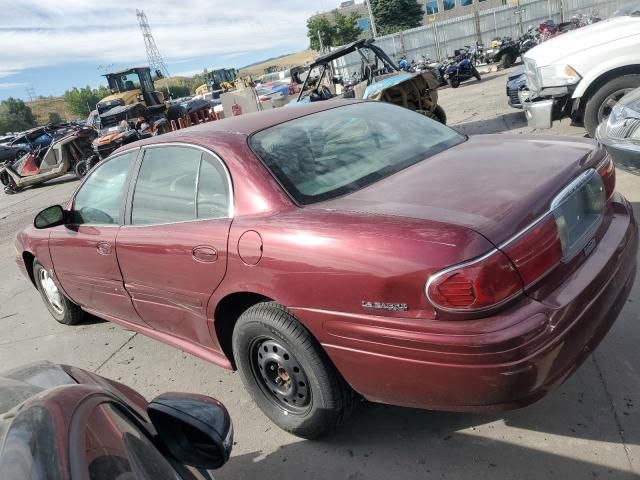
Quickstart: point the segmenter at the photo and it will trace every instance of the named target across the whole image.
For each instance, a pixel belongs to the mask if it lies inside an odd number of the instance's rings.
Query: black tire
[[[82,178],[86,175],[89,170],[88,161],[86,160],[82,160],[75,165],[74,170],[75,174],[78,178]]]
[[[480,81],[481,79],[481,77],[478,71],[474,66],[473,68],[473,74],[477,81]]]
[[[307,329],[284,307],[274,302],[256,304],[241,315],[233,331],[232,342],[234,358],[245,387],[261,410],[277,425],[286,431],[303,438],[318,438],[333,431],[349,417],[355,406],[355,394],[342,378],[318,343]]]
[[[502,55],[499,62],[499,66],[501,69],[505,69],[510,67],[512,63],[511,58],[509,54],[506,54]]]
[[[458,78],[456,77],[452,78],[449,78],[447,82],[450,87],[453,88],[458,88],[460,84],[460,82]]]
[[[609,104],[612,97],[616,97],[619,93],[625,93],[640,86],[640,74],[630,74],[621,76],[611,80],[599,87],[597,91],[589,97],[586,103],[584,113],[583,120],[585,128],[591,137],[595,138],[595,132],[600,122],[610,114],[611,106]],[[613,101],[617,102],[619,98]]]
[[[47,308],[56,321],[65,325],[74,325],[80,323],[84,318],[85,314],[80,307],[72,302],[60,291],[55,287],[59,296],[59,300],[53,302],[49,297],[50,293],[47,293],[47,289],[42,283],[49,280],[53,281],[44,267],[36,260],[33,261],[33,273],[36,286]]]
[[[446,114],[443,108],[439,105],[437,105],[433,113],[435,117],[441,124],[446,125],[447,119]]]

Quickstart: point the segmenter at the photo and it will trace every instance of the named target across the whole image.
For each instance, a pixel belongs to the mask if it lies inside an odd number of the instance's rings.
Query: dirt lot
[[[166,390],[181,390],[209,394],[218,398],[228,406],[236,426],[236,443],[231,461],[218,474],[218,479],[415,479],[434,478],[469,479],[632,479],[640,475],[640,377],[639,320],[640,290],[637,283],[617,323],[596,352],[567,383],[539,403],[525,409],[504,414],[482,415],[430,412],[363,403],[352,420],[335,436],[318,442],[304,441],[281,431],[266,419],[246,394],[237,375],[109,323],[97,321],[72,328],[57,324],[49,315],[35,291],[14,266],[13,236],[20,226],[29,223],[39,208],[67,199],[77,182],[64,180],[12,196],[0,195],[0,347],[0,370],[41,359],[73,364],[119,380],[137,389],[148,398]],[[481,82],[468,82],[456,90],[443,89],[440,96],[451,125],[470,134],[489,133],[520,134],[528,132],[522,113],[506,106],[504,72],[486,75]],[[618,189],[637,206],[640,201],[640,177],[618,172]],[[544,133],[567,135],[585,135],[583,130],[563,123]]]

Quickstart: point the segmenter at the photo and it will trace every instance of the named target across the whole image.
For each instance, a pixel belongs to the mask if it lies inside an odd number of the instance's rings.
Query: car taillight
[[[556,219],[553,215],[548,215],[539,221],[514,240],[501,248],[515,265],[521,277],[525,287],[530,285],[539,279],[559,263],[563,257],[563,246],[558,225]]]
[[[615,168],[612,158],[607,154],[604,160],[596,169],[598,173],[602,179],[605,189],[606,200],[609,200],[614,193],[616,180],[615,175]]]
[[[443,310],[462,312],[475,312],[489,309],[495,307],[522,292],[523,284],[513,265],[505,255],[497,249],[476,260],[446,269],[431,277],[427,283],[426,288],[427,297],[434,306]]]

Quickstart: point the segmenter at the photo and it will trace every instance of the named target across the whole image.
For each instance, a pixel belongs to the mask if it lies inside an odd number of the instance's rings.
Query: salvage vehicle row
[[[16,262],[37,288],[55,320],[75,325],[89,312],[239,372],[245,386],[263,412],[284,430],[313,439],[338,427],[354,408],[357,395],[376,402],[430,409],[480,411],[514,408],[534,402],[566,380],[601,341],[625,303],[636,273],[637,228],[630,204],[615,189],[615,169],[607,152],[590,140],[519,136],[464,136],[426,116],[385,102],[341,101],[319,102],[227,119],[139,141],[121,148],[91,171],[66,205],[47,208],[18,236]]]

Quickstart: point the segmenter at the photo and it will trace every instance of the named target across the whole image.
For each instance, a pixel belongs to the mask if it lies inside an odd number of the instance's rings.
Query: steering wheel
[[[326,100],[332,98],[333,94],[329,88],[324,85],[319,85],[316,90],[318,94],[321,98],[322,100]]]

